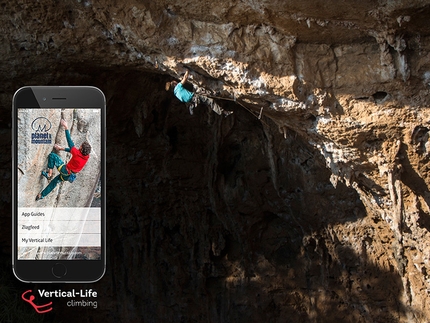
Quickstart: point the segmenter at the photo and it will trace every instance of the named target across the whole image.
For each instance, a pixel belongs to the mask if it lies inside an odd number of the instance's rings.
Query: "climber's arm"
[[[74,147],[74,143],[71,138],[70,132],[67,128],[65,131],[66,137],[68,144],[69,148],[65,148],[64,150],[68,152],[70,152],[70,150]]]
[[[61,119],[60,123],[65,129],[65,133],[69,148],[64,148],[64,151],[69,152],[70,152],[71,148],[75,147],[74,146],[74,143],[72,139],[71,138],[70,131],[68,130],[68,126],[67,122],[63,119]]]
[[[187,70],[184,75],[183,79],[181,80],[181,84],[185,85],[183,84],[185,84],[187,80],[189,75],[189,71]]]

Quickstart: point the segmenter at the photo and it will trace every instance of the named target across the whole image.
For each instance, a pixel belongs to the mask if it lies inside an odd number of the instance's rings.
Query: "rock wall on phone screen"
[[[430,315],[430,199],[429,146],[430,116],[430,5],[425,1],[188,1],[184,2],[158,1],[70,1],[58,2],[17,0],[1,3],[0,73],[4,77],[0,93],[1,106],[9,107],[13,92],[22,85],[39,84],[98,85],[107,97],[108,227],[108,272],[99,286],[101,307],[96,312],[88,310],[85,317],[109,321],[188,322],[427,322]],[[200,105],[191,117],[186,107],[164,90],[164,85],[189,69],[192,85],[211,91],[224,108],[235,113],[224,119]],[[6,152],[9,146],[9,108],[4,108],[0,120],[3,135],[1,145]],[[11,158],[1,154],[0,160],[7,170]],[[2,169],[3,178],[8,188],[10,172]],[[6,194],[1,203],[6,207],[10,205]]]
[[[29,113],[18,113],[18,158],[17,162],[18,170],[18,183],[19,189],[18,193],[19,207],[81,207],[90,206],[93,198],[94,191],[100,176],[100,126],[99,121],[91,110],[79,109],[55,110],[45,109],[41,110],[34,110]],[[77,174],[76,182],[70,183],[66,181],[61,183],[48,195],[40,201],[35,201],[35,197],[48,185],[48,180],[40,174],[43,170],[47,172],[48,155],[54,151],[66,164],[72,155],[64,151],[54,150],[54,143],[64,148],[68,146],[65,134],[65,130],[60,124],[61,117],[65,119],[68,125],[71,136],[77,150],[83,141],[88,141],[92,147],[92,151],[89,160],[81,172]],[[38,129],[38,123],[45,123],[46,131]],[[48,134],[47,139],[38,139],[37,135]],[[60,174],[55,166],[53,172],[53,177]],[[50,144],[44,141],[51,140]]]

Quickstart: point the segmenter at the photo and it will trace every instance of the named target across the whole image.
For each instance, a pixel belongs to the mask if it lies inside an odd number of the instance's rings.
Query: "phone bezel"
[[[33,282],[56,283],[61,282],[84,283],[97,281],[103,277],[106,269],[106,160],[105,156],[106,148],[106,101],[103,92],[98,88],[91,86],[29,86],[18,89],[14,95],[12,105],[12,225],[12,260],[13,272],[18,279],[24,282]],[[17,114],[18,108],[94,108],[101,109],[101,145],[101,152],[102,156],[101,169],[101,259],[97,260],[17,260],[17,253],[17,219],[18,199],[17,188],[17,130]],[[67,267],[67,273],[64,277],[56,278],[53,273],[53,267],[57,264],[61,264]]]

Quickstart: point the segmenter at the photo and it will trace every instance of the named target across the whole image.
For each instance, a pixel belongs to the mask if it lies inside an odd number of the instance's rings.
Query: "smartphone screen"
[[[105,195],[104,188],[104,153],[105,132],[104,120],[105,116],[104,97],[100,95],[101,91],[90,87],[33,87],[17,93],[18,97],[14,102],[14,170],[14,271],[18,278],[25,281],[94,281],[100,278],[105,265],[104,236]]]

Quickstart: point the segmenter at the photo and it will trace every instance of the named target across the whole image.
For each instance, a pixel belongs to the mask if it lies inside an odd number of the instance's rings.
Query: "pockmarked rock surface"
[[[101,131],[100,123],[90,111],[83,109],[66,109],[60,112],[47,109],[18,112],[18,159],[17,163],[18,169],[18,185],[20,189],[18,193],[19,207],[83,207],[90,206],[93,200],[93,196],[100,177]],[[72,140],[78,149],[83,141],[88,141],[92,147],[90,157],[87,163],[72,184],[67,181],[59,183],[55,189],[43,199],[36,202],[35,197],[49,184],[48,180],[41,175],[42,171],[48,172],[48,155],[54,151],[66,164],[72,155],[63,151],[54,150],[54,144],[68,148],[64,127],[59,124],[62,118],[67,121]],[[60,174],[54,166],[53,173],[53,178]],[[43,137],[36,137],[47,134]]]
[[[0,71],[4,78],[0,99],[4,107],[9,107],[12,93],[23,84],[89,84],[99,86],[106,94],[108,105],[108,225],[110,262],[104,299],[112,308],[97,312],[108,320],[211,322],[336,322],[427,322],[430,315],[430,233],[429,153],[430,109],[430,5],[425,1],[204,1],[173,2],[164,0],[115,2],[67,1],[59,3],[24,1],[1,2]],[[224,119],[199,106],[192,117],[163,85],[188,69],[194,86],[217,92],[218,102],[234,114]],[[7,134],[9,110],[4,108],[1,126]],[[2,164],[7,165],[10,160],[2,155]]]

